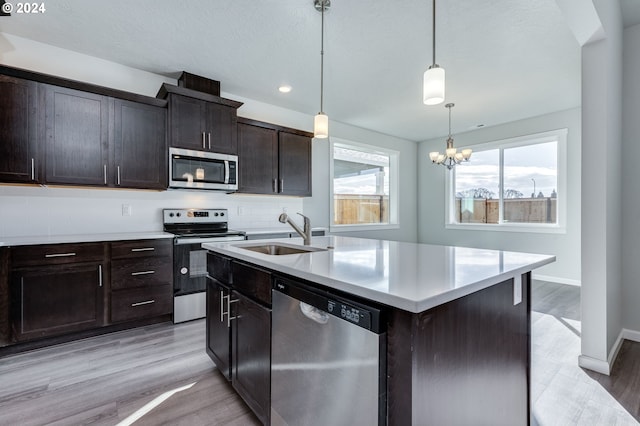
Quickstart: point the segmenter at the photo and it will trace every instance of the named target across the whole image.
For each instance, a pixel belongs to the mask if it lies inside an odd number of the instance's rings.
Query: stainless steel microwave
[[[237,165],[238,161],[238,157],[234,155],[222,154],[217,153],[176,148],[169,148],[169,188],[200,189],[234,191],[238,190],[237,177],[238,169]]]

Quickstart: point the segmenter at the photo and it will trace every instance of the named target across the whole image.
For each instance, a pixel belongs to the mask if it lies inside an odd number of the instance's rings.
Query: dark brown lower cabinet
[[[269,424],[270,412],[271,343],[271,309],[264,306],[235,291],[232,291],[232,300],[236,300],[232,311],[235,317],[232,332],[233,373],[232,382],[233,387],[253,411],[263,424]]]
[[[13,332],[16,340],[21,341],[56,335],[98,327],[102,324],[103,314],[103,263],[90,263],[52,265],[14,270],[12,274],[12,302]]]
[[[209,277],[207,280],[206,335],[206,349],[207,353],[227,380],[231,380],[231,324],[227,314],[228,303],[227,299],[230,295],[230,289],[215,279]]]

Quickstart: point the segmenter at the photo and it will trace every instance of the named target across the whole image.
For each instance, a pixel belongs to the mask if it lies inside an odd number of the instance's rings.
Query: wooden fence
[[[334,224],[356,224],[379,223],[388,223],[389,219],[388,206],[389,201],[388,196],[364,195],[353,195],[334,195]]]
[[[557,211],[557,198],[518,198],[516,199],[504,199],[504,206],[503,221],[514,223],[556,223]],[[464,199],[456,198],[456,217],[459,223],[498,223],[499,205],[499,200],[495,199]]]

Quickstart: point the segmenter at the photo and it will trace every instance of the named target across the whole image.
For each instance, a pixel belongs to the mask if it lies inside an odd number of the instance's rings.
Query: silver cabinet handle
[[[131,307],[135,307],[139,306],[144,305],[155,303],[155,300],[146,300],[148,301],[139,302],[131,304]]]
[[[76,253],[74,252],[70,252],[68,253],[45,254],[45,258],[49,258],[66,257],[76,256]]]
[[[107,167],[106,163],[103,167],[104,183],[106,186],[107,182]]]
[[[130,274],[133,276],[146,275],[150,274],[154,274],[156,272],[153,270],[149,270],[151,271],[147,271],[133,272]]]
[[[211,134],[209,131],[208,136],[208,149],[211,150]]]
[[[131,252],[140,252],[149,251],[153,251],[156,249],[153,247],[146,247],[144,248],[133,248],[132,247]]]
[[[35,159],[33,158],[31,158],[31,180],[35,180]]]
[[[276,193],[278,192],[277,187],[277,179],[273,179],[272,188],[273,188],[273,192]]]
[[[117,185],[121,185],[121,181],[120,166],[117,166]]]
[[[205,140],[205,132],[202,132],[202,141],[203,149],[206,149]]]
[[[221,323],[225,315],[227,315],[227,327],[230,328],[231,319],[232,320],[239,318],[237,316],[233,317],[231,315],[231,304],[239,301],[238,299],[234,300],[231,300],[231,296],[230,294],[227,296],[222,296],[221,299]],[[227,301],[227,308],[225,313],[224,308],[222,300],[224,299],[228,300]],[[222,290],[221,292],[221,296],[223,294]]]
[[[282,193],[284,190],[284,180],[282,179],[280,179],[280,188],[279,192]]]
[[[225,170],[224,183],[227,184],[229,183],[229,179],[230,175],[229,170],[229,161],[227,160],[224,161]]]
[[[102,265],[98,265],[99,279],[99,287],[102,287],[103,285]]]
[[[220,290],[220,322],[223,322],[224,320],[224,313],[225,315],[224,308],[224,301],[225,297],[224,294],[224,290]]]

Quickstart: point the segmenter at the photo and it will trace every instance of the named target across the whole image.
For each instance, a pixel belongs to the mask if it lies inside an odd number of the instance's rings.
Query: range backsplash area
[[[162,208],[227,208],[229,213],[229,228],[242,230],[257,228],[287,228],[277,220],[279,215],[285,210],[291,214],[302,211],[303,203],[302,198],[275,196],[261,196],[234,194],[210,191],[169,190],[160,192],[148,191],[24,186],[14,185],[0,185],[0,238],[30,236],[68,235],[123,232],[147,232],[162,231]]]

